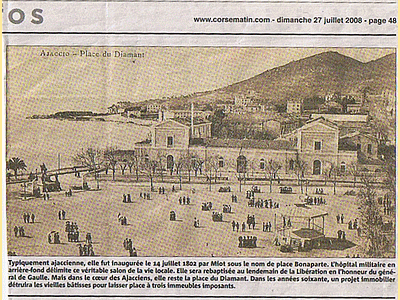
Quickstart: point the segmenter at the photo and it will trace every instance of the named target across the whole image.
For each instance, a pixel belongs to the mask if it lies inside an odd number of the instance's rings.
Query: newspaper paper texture
[[[3,87],[4,163],[3,174],[3,299],[173,298],[188,299],[212,298],[321,299],[397,299],[396,187],[397,43],[397,2],[385,1],[331,2],[249,1],[200,2],[58,1],[4,1],[3,6]]]

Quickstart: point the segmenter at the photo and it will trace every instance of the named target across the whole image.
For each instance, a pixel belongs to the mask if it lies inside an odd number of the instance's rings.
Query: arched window
[[[218,164],[219,168],[223,168],[224,166],[224,158],[223,157],[219,157],[218,160]]]
[[[345,162],[341,162],[340,167],[340,171],[341,173],[345,173],[346,171],[346,163]]]
[[[247,165],[247,160],[245,156],[241,155],[237,158],[237,172],[240,173],[246,173]]]
[[[145,163],[148,163],[149,161],[149,156],[147,153],[144,157]]]
[[[313,175],[320,175],[321,173],[321,161],[317,160],[316,159],[313,163]]]
[[[172,155],[168,155],[167,158],[167,168],[168,170],[172,170],[174,166],[174,157]]]
[[[260,169],[263,170],[265,169],[265,160],[262,158],[260,161]]]

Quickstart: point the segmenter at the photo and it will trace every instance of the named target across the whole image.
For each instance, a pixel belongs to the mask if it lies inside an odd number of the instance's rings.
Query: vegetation
[[[14,171],[15,180],[17,180],[19,170],[26,170],[27,167],[24,161],[18,157],[13,157],[7,161],[6,166],[7,169],[10,170]]]

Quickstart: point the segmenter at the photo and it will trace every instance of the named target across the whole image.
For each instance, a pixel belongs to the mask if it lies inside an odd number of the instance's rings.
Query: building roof
[[[173,120],[183,125],[191,127],[191,122],[190,118],[174,118],[170,119]],[[205,121],[201,119],[194,118],[193,122],[194,124],[194,125],[211,124],[211,122],[209,121]]]
[[[202,146],[210,147],[214,147],[219,148],[217,147],[228,148],[243,148],[247,149],[250,148],[259,149],[282,150],[295,150],[295,143],[285,140],[264,140],[242,139],[222,139],[210,138],[208,139],[203,139]]]
[[[313,119],[317,119],[321,117],[332,122],[362,122],[366,123],[368,120],[368,115],[366,114],[322,114],[316,113],[311,115],[312,120]]]
[[[312,219],[328,215],[328,213],[318,208],[313,206],[309,206],[302,204],[294,204],[296,205],[291,205],[282,207],[277,210],[278,214],[285,217],[296,218]]]

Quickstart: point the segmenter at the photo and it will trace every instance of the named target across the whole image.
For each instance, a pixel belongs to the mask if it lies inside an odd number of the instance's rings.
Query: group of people
[[[272,226],[271,222],[263,222],[263,232],[271,232],[272,230]]]
[[[324,192],[323,188],[316,188],[315,191],[316,194],[324,194]]]
[[[252,228],[254,231],[256,223],[255,216],[256,215],[250,215],[248,214],[247,218],[247,222],[246,222],[250,230]]]
[[[336,216],[337,224],[344,224],[344,216],[342,213],[341,215],[339,214]]]
[[[348,223],[348,229],[351,230],[355,230],[357,229],[359,225],[358,223],[358,219],[356,218],[352,223],[351,219]]]
[[[255,248],[257,247],[256,243],[257,241],[257,237],[255,236],[239,236],[238,241],[239,239],[239,248]]]
[[[79,240],[79,230],[78,226],[75,222],[71,222],[67,221],[65,227],[65,232],[67,232],[68,241],[71,242],[78,242]]]
[[[165,194],[165,187],[159,187],[158,189],[158,193],[161,194]]]
[[[71,197],[72,195],[72,190],[70,189],[67,191],[65,191],[65,196],[67,197]]]
[[[232,213],[232,209],[231,205],[224,204],[223,207],[223,213]]]
[[[223,220],[223,214],[218,212],[213,212],[212,216],[212,220],[215,222],[222,222]]]
[[[265,208],[276,209],[280,207],[280,205],[279,203],[272,200],[273,199],[268,199],[262,200],[264,199],[258,199],[256,202],[254,198],[253,198],[248,201],[248,206],[250,207],[261,208]]]
[[[123,194],[123,203],[132,203],[131,194]]]
[[[383,207],[383,211],[385,215],[390,215],[394,212],[392,206],[392,201],[387,194],[383,197],[384,198],[380,197],[378,199],[378,204],[382,205]]]
[[[23,216],[24,223],[34,223],[35,221],[35,215],[33,213],[29,214],[30,213],[24,213]]]
[[[124,249],[129,251],[129,256],[134,257],[138,256],[137,255],[137,252],[135,248],[134,246],[133,248],[133,244],[131,239],[126,238],[123,243]]]
[[[232,221],[232,225],[233,231],[235,231],[239,232],[240,226],[239,222]],[[242,232],[246,231],[246,226],[245,222],[243,222],[241,228],[242,226]]]
[[[25,231],[23,226],[16,226],[15,225],[14,230],[15,237],[25,237]]]
[[[281,217],[283,218],[283,228],[289,228],[293,225],[292,224],[290,217],[287,218],[287,220],[285,216]]]
[[[195,228],[199,228],[200,226],[199,221],[195,216],[194,221],[194,226]]]
[[[150,193],[145,192],[141,192],[140,194],[140,198],[147,200],[150,200],[151,198],[151,197]]]
[[[182,205],[189,205],[190,203],[190,197],[188,196],[182,196],[184,197],[179,197],[179,204]]]
[[[170,221],[176,221],[176,212],[174,211],[170,211]]]
[[[90,244],[84,244],[82,247],[82,244],[78,244],[79,250],[79,256],[95,256],[94,249],[93,250],[93,246],[90,242]]]
[[[319,196],[317,197],[307,196],[305,200],[306,204],[309,205],[325,205],[326,203],[326,201],[323,197]]]
[[[346,240],[346,235],[345,231],[341,230],[338,230],[337,232],[338,240]]]
[[[66,218],[66,212],[64,210],[60,210],[59,212],[58,210],[58,219],[61,220],[65,220]]]
[[[202,211],[210,211],[212,208],[212,202],[205,202],[207,203],[202,203]]]
[[[48,234],[48,243],[51,244],[60,244],[60,237],[59,232],[52,232]]]
[[[237,195],[232,194],[231,199],[232,199],[232,203],[237,203],[238,202],[238,198]]]
[[[43,199],[46,200],[50,200],[50,194],[48,192],[44,192],[43,195]]]
[[[127,217],[122,215],[119,213],[118,216],[118,222],[122,225],[127,225]]]

